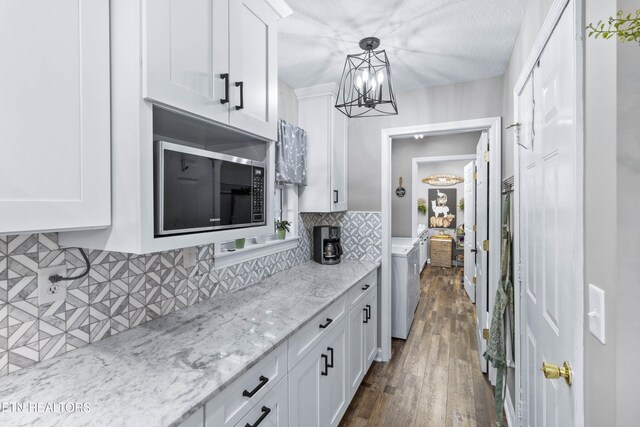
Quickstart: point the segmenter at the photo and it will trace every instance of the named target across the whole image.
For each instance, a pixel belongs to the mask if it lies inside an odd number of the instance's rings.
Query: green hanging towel
[[[495,391],[495,405],[498,427],[502,426],[502,417],[504,405],[505,382],[507,362],[506,357],[506,343],[505,326],[508,306],[513,306],[513,284],[511,278],[511,255],[510,214],[510,194],[507,194],[503,202],[503,209],[502,216],[503,220],[502,233],[501,272],[500,282],[498,287],[492,316],[487,349],[483,356],[497,369],[497,381]]]

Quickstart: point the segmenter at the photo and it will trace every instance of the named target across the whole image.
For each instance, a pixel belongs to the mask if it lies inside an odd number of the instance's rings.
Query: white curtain
[[[278,129],[278,139],[276,143],[276,182],[283,184],[291,184],[306,185],[307,139],[305,130],[289,123],[283,120],[279,120]]]

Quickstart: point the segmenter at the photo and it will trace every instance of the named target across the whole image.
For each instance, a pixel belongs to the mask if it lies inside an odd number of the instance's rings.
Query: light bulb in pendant
[[[355,82],[355,87],[356,85],[357,90],[361,92],[362,90],[362,83],[363,85],[362,77],[359,75],[358,75]]]
[[[377,74],[377,81],[378,85],[382,85],[382,84],[384,81],[384,73],[381,71],[380,70]]]

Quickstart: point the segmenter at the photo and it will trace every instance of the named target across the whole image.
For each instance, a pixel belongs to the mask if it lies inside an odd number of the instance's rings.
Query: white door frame
[[[489,282],[489,313],[493,308],[493,303],[500,275],[501,229],[501,116],[461,121],[382,129],[381,134],[381,190],[382,212],[382,244],[380,316],[381,320],[380,349],[378,360],[387,361],[391,358],[391,242],[392,235],[391,220],[392,190],[392,138],[417,134],[428,136],[479,131],[487,130],[490,140],[490,210],[493,214],[490,219],[489,233],[496,238],[490,239]]]
[[[583,351],[584,347],[583,308],[584,293],[583,289],[584,277],[584,128],[584,60],[583,48],[584,26],[583,21],[584,9],[581,1],[565,0],[555,0],[548,14],[515,84],[513,92],[514,106],[514,122],[519,123],[518,98],[526,86],[527,81],[564,11],[572,13],[577,33],[574,38],[574,50],[566,54],[572,54],[575,71],[576,97],[574,105],[576,116],[575,126],[576,148],[576,198],[577,202],[575,219],[579,233],[576,237],[577,242],[574,257],[577,281],[575,292],[576,315],[573,327],[575,334],[574,340],[575,358],[572,362],[574,398],[575,425],[584,425],[584,368]],[[521,337],[525,336],[522,330],[524,311],[521,306],[521,295],[519,283],[520,262],[518,229],[519,225],[520,184],[519,175],[519,150],[517,144],[514,150],[514,239],[513,243],[515,281],[514,285],[516,342],[516,365],[515,370],[516,408],[521,400],[520,392],[522,370],[528,368],[521,352]]]
[[[418,172],[419,165],[427,163],[432,163],[456,161],[475,160],[477,156],[474,154],[467,155],[454,155],[444,156],[420,157],[412,158],[412,185],[408,196],[411,197],[411,203],[412,205],[411,209],[412,215],[411,219],[412,229],[412,238],[418,238],[417,227],[417,201],[416,196],[417,192],[415,190],[420,183]],[[457,207],[457,200],[456,205]]]

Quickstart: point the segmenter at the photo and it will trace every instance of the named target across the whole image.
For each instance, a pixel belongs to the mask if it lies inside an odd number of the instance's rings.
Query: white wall
[[[380,181],[381,167],[381,129],[387,128],[454,121],[498,116],[502,115],[503,86],[501,77],[437,87],[419,89],[397,94],[399,114],[394,116],[349,119],[349,210],[381,211],[381,185]]]
[[[419,196],[411,197],[412,183],[412,159],[418,157],[430,157],[452,155],[474,154],[481,132],[470,132],[458,134],[432,136],[417,140],[412,138],[404,139],[394,139],[392,145],[392,187],[394,191],[392,198],[392,236],[397,237],[411,237],[412,231],[411,217],[412,211],[415,206],[415,201]],[[451,168],[455,173],[462,176],[464,164],[469,162],[463,162],[462,166],[458,169],[448,164],[438,164],[437,170],[430,173],[448,173]],[[403,186],[407,192],[407,196],[400,198],[395,195],[395,189],[398,185],[399,177],[403,177]],[[426,188],[426,184],[419,184],[418,188]],[[462,197],[463,191],[459,191],[458,198]],[[429,168],[433,169],[436,164],[430,164]]]
[[[640,209],[640,45],[633,43],[624,44],[616,42],[617,68],[616,72],[617,118],[617,151],[616,155],[617,171],[617,266],[618,276],[615,283],[617,287],[616,328],[616,358],[612,365],[617,366],[616,377],[616,412],[618,425],[622,426],[638,424],[640,418],[640,408],[637,389],[640,382],[640,368],[636,365],[640,353],[640,316],[638,312],[640,301],[640,232],[638,217]],[[640,8],[640,0],[618,0],[616,8],[631,12]],[[594,377],[597,366],[591,366]],[[607,140],[600,140],[601,144]],[[595,400],[596,396],[590,396]]]
[[[450,174],[464,177],[464,168],[471,160],[465,160],[463,161],[442,162],[434,163],[423,163],[418,166],[418,178],[419,183],[416,189],[414,199],[423,198],[430,204],[431,203],[428,196],[430,189],[456,189],[455,212],[456,220],[455,222],[456,228],[464,223],[463,211],[458,207],[460,201],[464,196],[464,183],[451,186],[443,187],[434,186],[422,183],[421,179],[434,174]],[[416,227],[422,223],[427,229],[429,225],[428,210],[426,215],[418,214]],[[447,230],[447,234],[453,234],[454,230]]]

